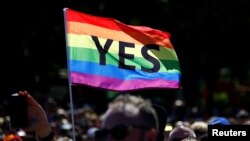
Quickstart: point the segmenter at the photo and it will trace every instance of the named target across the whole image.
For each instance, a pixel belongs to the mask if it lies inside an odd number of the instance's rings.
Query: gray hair
[[[122,94],[124,95],[120,95],[113,100],[109,105],[109,108],[113,108],[113,109],[123,106],[121,107],[125,107],[128,105],[133,105],[134,108],[135,106],[138,111],[139,120],[146,126],[150,128],[157,128],[155,129],[159,130],[159,123],[156,111],[155,110],[152,105],[151,101],[147,99],[142,98],[141,96],[137,96],[128,94]],[[124,110],[125,112],[128,110]]]

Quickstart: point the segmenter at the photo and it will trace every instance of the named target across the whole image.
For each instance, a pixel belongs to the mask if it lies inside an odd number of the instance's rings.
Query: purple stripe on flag
[[[124,80],[106,77],[105,76],[101,76],[85,74],[73,72],[71,72],[70,75],[72,84],[85,84],[90,86],[103,88],[106,89],[119,91],[130,90],[140,89],[147,88],[179,88],[179,81],[169,80],[165,80],[158,78],[159,79],[149,80]]]

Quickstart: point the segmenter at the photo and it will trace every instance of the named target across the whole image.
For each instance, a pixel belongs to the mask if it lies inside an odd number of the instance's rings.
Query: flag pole
[[[65,33],[66,47],[67,63],[67,67],[68,83],[69,90],[70,100],[70,109],[71,113],[72,127],[72,133],[73,131],[72,138],[73,136],[73,141],[76,141],[76,137],[74,136],[76,136],[75,129],[74,114],[73,99],[72,93],[71,80],[70,74],[69,72],[70,68],[69,61],[69,50],[67,46],[67,29],[66,14],[67,8],[65,8],[63,9],[64,13],[64,21]]]

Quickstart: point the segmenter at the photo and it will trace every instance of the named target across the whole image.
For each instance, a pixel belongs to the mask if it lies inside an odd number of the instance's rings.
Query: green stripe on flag
[[[73,47],[69,47],[70,51],[70,60],[76,60],[92,62],[99,63],[100,59],[99,53],[97,50],[86,48]],[[144,58],[138,57],[133,58],[135,59],[125,59],[125,64],[135,66],[135,67],[137,70],[141,70],[142,66],[149,69],[153,67],[153,64]],[[180,70],[179,62],[176,60],[160,60],[160,68],[159,72],[167,72],[170,70]],[[106,64],[109,65],[117,66],[118,67],[119,60],[119,56],[116,54],[111,53],[107,53],[106,56]]]

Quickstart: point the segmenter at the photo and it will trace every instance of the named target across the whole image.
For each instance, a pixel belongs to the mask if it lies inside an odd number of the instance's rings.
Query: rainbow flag
[[[91,15],[66,8],[64,8],[65,28],[67,52],[68,69],[70,83],[74,85],[86,85],[116,91],[123,91],[150,88],[179,88],[180,80],[180,67],[177,55],[170,41],[170,35],[169,33],[143,26],[137,26],[127,25],[117,20],[110,18]]]

